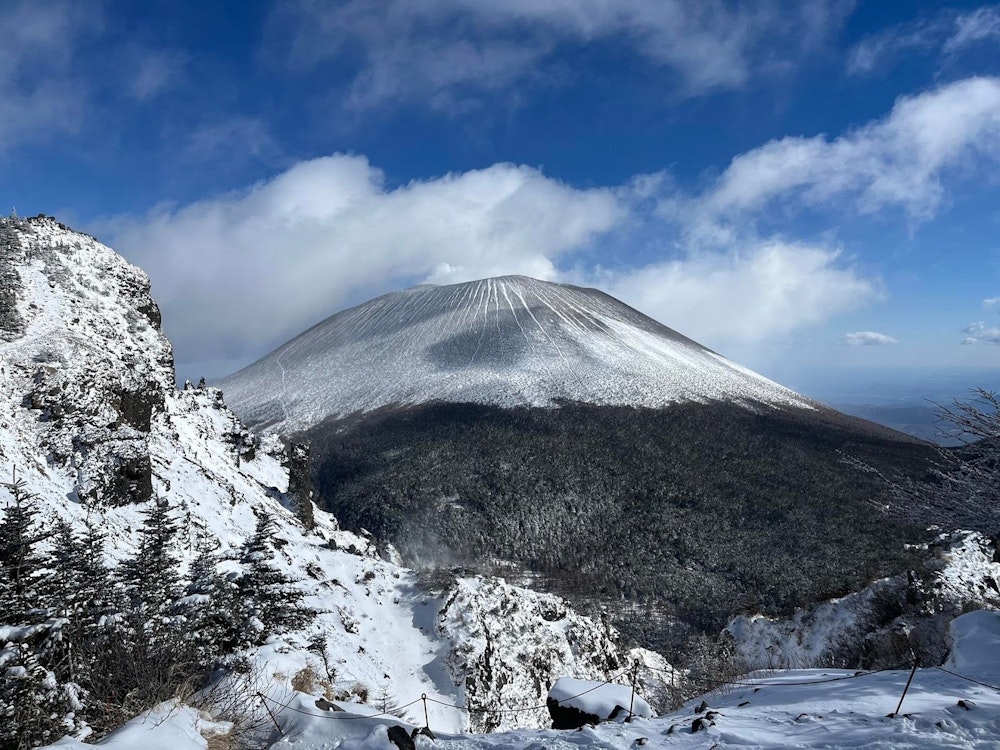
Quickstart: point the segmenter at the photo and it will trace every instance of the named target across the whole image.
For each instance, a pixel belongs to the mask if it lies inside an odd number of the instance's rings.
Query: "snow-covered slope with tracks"
[[[228,402],[247,422],[289,433],[314,425],[326,418],[397,404],[414,404],[437,400],[512,406],[551,406],[562,400],[603,404],[659,407],[675,402],[716,400],[810,407],[804,398],[730,361],[597,290],[545,282],[521,276],[508,276],[440,287],[424,285],[383,296],[330,317],[243,370],[220,381]]]

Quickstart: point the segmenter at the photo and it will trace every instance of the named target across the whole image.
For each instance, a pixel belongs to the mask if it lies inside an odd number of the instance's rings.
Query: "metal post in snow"
[[[636,660],[633,666],[631,684],[631,691],[629,713],[629,721],[633,720],[634,712],[633,713],[636,684],[637,678],[640,665],[638,660]]]
[[[263,706],[270,717],[280,735],[284,738],[284,734],[276,720],[276,718],[268,706],[265,697],[259,691],[257,694]]]
[[[426,693],[421,694],[421,699],[423,702],[425,717],[425,727],[430,731],[429,723],[427,703],[427,698]]]
[[[919,659],[915,657],[913,663],[913,665],[909,677],[905,686],[898,705],[895,711],[888,716],[891,718],[898,716],[906,694],[911,684],[916,671],[919,665]]]

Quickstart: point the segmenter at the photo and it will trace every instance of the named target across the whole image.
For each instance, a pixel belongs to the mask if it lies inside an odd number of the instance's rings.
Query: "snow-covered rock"
[[[1000,673],[1000,612],[979,610],[956,617],[950,624],[949,631],[951,646],[950,653],[943,666],[948,669],[973,678],[988,679]]]
[[[728,360],[599,291],[514,275],[446,286],[423,285],[374,299],[328,318],[250,366],[220,381],[233,408],[250,423],[288,434],[313,426],[327,417],[367,411],[394,404],[415,404],[438,400],[510,406],[553,406],[561,400],[603,404],[659,407],[680,401],[717,400],[812,408],[806,399]]]
[[[510,585],[502,580],[476,577],[458,579],[438,617],[438,630],[455,646],[447,663],[452,679],[463,688],[462,696],[470,709],[470,725],[478,732],[523,726],[547,726],[546,696],[555,679],[568,675],[584,678],[605,680],[622,672],[632,663],[631,654],[621,652],[616,645],[617,636],[612,627],[576,614],[564,599]]]
[[[587,681],[569,677],[561,677],[550,689],[547,698],[547,706],[553,721],[553,729],[573,729],[584,725],[616,720],[623,720],[635,717],[649,718],[654,715],[651,706],[630,687],[606,682]]]

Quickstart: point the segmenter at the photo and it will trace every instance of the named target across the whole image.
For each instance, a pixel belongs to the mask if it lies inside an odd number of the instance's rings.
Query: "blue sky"
[[[241,2],[80,2],[0,0],[0,202],[24,215],[46,212],[96,235],[149,272],[183,376],[221,375],[251,361],[326,315],[379,294],[424,281],[448,283],[510,272],[600,287],[682,332],[753,368],[808,391],[810,371],[997,366],[1000,355],[1000,4],[820,1],[739,3],[678,0],[421,0]]]

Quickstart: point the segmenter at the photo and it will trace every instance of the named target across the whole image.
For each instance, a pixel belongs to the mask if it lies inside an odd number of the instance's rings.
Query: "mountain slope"
[[[547,406],[559,401],[657,407],[681,401],[717,400],[808,407],[806,399],[730,361],[597,290],[545,282],[521,276],[508,276],[440,287],[424,285],[380,297],[326,319],[257,362],[219,382],[233,408],[251,424],[290,433],[310,427],[326,418],[398,404],[416,404],[430,401],[467,402],[502,406]]]
[[[441,287],[419,287],[387,295],[333,316],[222,383],[230,403],[248,421],[311,442],[317,501],[353,530],[368,529],[417,565],[466,565],[485,573],[500,564],[595,611],[614,604],[614,624],[645,646],[677,653],[691,632],[712,632],[744,608],[788,614],[794,607],[858,589],[874,577],[900,573],[911,561],[905,544],[923,539],[920,529],[871,516],[883,489],[875,479],[842,463],[846,454],[880,467],[920,472],[931,452],[915,439],[820,406],[727,360],[601,292],[518,277],[503,277]]]
[[[221,572],[238,573],[240,548],[253,533],[260,514],[275,518],[275,563],[300,591],[317,616],[300,629],[276,635],[251,656],[262,671],[262,690],[284,690],[296,674],[308,667],[323,674],[322,650],[336,674],[331,690],[358,697],[426,695],[445,704],[467,703],[474,707],[535,704],[544,699],[545,685],[567,671],[601,678],[630,659],[607,626],[579,616],[561,601],[488,579],[460,582],[450,579],[432,593],[415,573],[380,557],[371,538],[343,531],[331,515],[316,509],[313,528],[304,527],[296,510],[304,500],[290,492],[289,460],[276,437],[258,438],[243,427],[215,389],[176,390],[169,343],[159,330],[159,316],[145,274],[93,239],[45,217],[0,221],[0,522],[14,501],[9,483],[17,476],[46,530],[61,519],[80,529],[86,520],[106,535],[105,564],[113,569],[136,553],[145,512],[160,498],[180,529],[172,552],[184,577],[201,547],[209,544],[222,559]],[[0,680],[17,680],[19,641],[30,628],[9,627],[0,611]],[[441,725],[456,731],[482,725],[483,716],[432,704],[429,711]],[[519,725],[542,725],[543,711],[519,716]],[[478,623],[477,648],[469,648],[470,622]],[[492,726],[509,726],[510,717],[494,719]],[[555,611],[560,614],[553,622],[542,615]],[[495,612],[499,600],[508,610]]]

